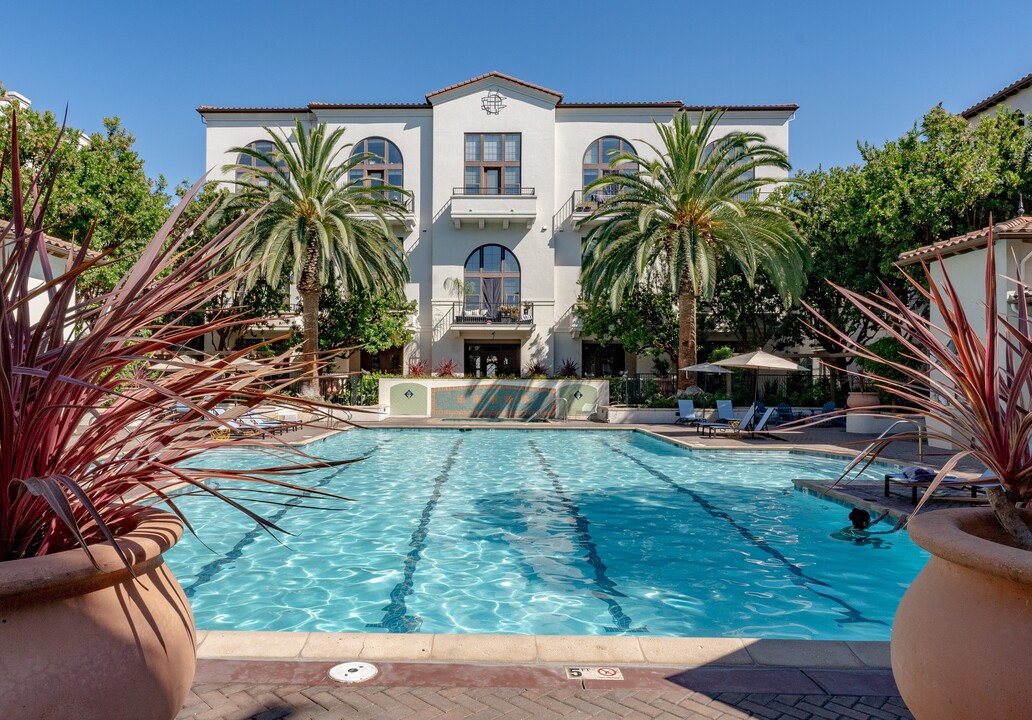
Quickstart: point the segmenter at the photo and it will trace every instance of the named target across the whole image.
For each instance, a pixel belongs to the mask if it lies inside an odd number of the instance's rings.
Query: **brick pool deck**
[[[892,720],[912,717],[900,697],[890,673],[888,643],[684,638],[408,635],[307,633],[199,633],[198,673],[178,720],[422,718],[433,719],[600,718],[822,720]],[[786,437],[787,442],[701,438],[690,428],[654,424],[640,428],[696,448],[775,450],[795,449],[852,454],[873,438],[847,434],[841,429],[812,428]],[[881,483],[852,483],[835,487],[801,478],[796,486],[826,493],[840,503],[887,509],[896,517],[910,512],[909,498],[883,498]],[[380,674],[361,685],[340,685],[326,675],[334,663],[361,660],[375,664]],[[623,673],[620,681],[567,679],[566,668],[577,665],[614,667]],[[899,443],[886,454],[891,459],[937,467],[946,457],[933,454],[919,458],[915,443]],[[379,427],[458,427],[454,424],[423,421],[380,423]],[[571,422],[549,427],[605,429],[628,429],[624,426]],[[301,431],[290,442],[312,441],[317,433]],[[932,508],[953,505],[949,501],[931,503]],[[489,423],[495,429],[508,424]]]

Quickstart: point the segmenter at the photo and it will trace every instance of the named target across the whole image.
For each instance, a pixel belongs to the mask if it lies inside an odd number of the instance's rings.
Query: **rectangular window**
[[[521,161],[521,135],[517,133],[467,133],[464,138],[464,158],[465,162],[463,185],[465,194],[522,194]]]

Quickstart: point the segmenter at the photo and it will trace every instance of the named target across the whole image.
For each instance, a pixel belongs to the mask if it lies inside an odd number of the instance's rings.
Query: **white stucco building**
[[[263,141],[263,127],[290,129],[295,119],[346,127],[344,141],[379,158],[361,167],[370,184],[382,181],[404,187],[413,197],[410,212],[395,228],[409,255],[412,276],[406,294],[418,304],[418,314],[412,318],[415,335],[400,367],[417,358],[431,368],[451,358],[466,375],[518,374],[535,361],[554,371],[566,358],[576,361],[586,375],[637,369],[635,357],[614,357],[582,335],[573,309],[579,294],[582,231],[576,223],[588,215],[596,198],[582,196],[582,188],[592,179],[609,172],[608,153],[628,147],[647,157],[647,143],[660,144],[653,121],[669,124],[677,113],[699,114],[715,107],[686,105],[680,101],[588,103],[566,102],[561,93],[494,72],[432,92],[416,103],[354,104],[315,103],[294,108],[198,108],[206,126],[206,165],[216,179],[229,180],[221,166],[238,160],[228,149]],[[719,129],[757,131],[788,152],[789,124],[797,105],[727,106]],[[461,280],[458,292],[447,287],[449,280]],[[786,176],[772,170],[772,181]]]
[[[1006,107],[1013,111],[1019,112],[1027,119],[1032,113],[1032,73],[1027,75],[960,113],[966,119],[973,125],[977,125],[984,117],[994,116],[1000,106]]]

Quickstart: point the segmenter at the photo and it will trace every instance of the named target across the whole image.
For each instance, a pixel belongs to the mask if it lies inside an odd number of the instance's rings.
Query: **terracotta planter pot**
[[[849,408],[853,408],[868,407],[878,405],[880,402],[878,392],[856,391],[854,392],[849,392],[847,396],[846,405]]]
[[[42,557],[0,563],[0,718],[27,720],[42,718],[169,720],[177,714],[189,690],[195,669],[195,636],[192,613],[182,590],[160,555],[178,541],[183,528],[172,515],[154,510],[147,513],[137,527],[118,541],[131,560],[137,578],[133,579],[110,546],[99,544],[90,547],[101,569],[95,568],[81,548]]]
[[[989,509],[937,510],[914,517],[908,528],[913,541],[933,554],[904,596],[894,620],[891,648],[893,674],[905,701],[918,720],[941,720],[981,718],[1027,718],[1032,716],[1032,686],[1027,682],[1032,665],[1028,649],[1032,646],[1032,553],[1001,544],[1007,538]]]

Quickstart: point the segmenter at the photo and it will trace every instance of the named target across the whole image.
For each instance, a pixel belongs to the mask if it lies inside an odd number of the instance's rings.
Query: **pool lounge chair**
[[[693,400],[678,400],[678,417],[674,424],[693,424],[702,422],[702,418],[696,414]]]
[[[812,418],[819,418],[823,415],[828,415],[836,411],[837,409],[834,401],[828,401],[823,405],[821,410],[813,414]],[[845,418],[841,416],[836,416],[819,423],[818,426],[826,427],[827,426],[836,426],[845,427]]]
[[[771,433],[766,427],[773,415],[777,412],[777,408],[767,408],[757,423],[755,423],[751,429],[745,431],[751,438],[774,439],[781,441],[787,441],[787,439]]]
[[[700,428],[700,432],[704,432],[711,436],[716,432],[727,433],[734,435],[740,435],[747,430],[754,426],[755,405],[751,405],[740,419],[732,419],[725,423],[701,423],[696,427]]]
[[[732,400],[716,400],[716,417],[715,421],[703,422],[694,423],[698,433],[701,433],[704,426],[715,424],[725,424],[736,420],[733,410]]]
[[[890,497],[892,485],[910,487],[912,505],[916,505],[918,501],[918,489],[927,490],[931,485],[936,473],[925,468],[916,467],[905,470],[901,473],[885,473],[884,478],[884,497]],[[986,471],[983,475],[974,480],[966,480],[950,475],[946,476],[936,487],[936,491],[948,489],[970,489],[970,498],[955,495],[943,496],[932,496],[935,498],[954,501],[963,501],[980,500],[978,491],[999,484],[998,480],[992,472]]]

